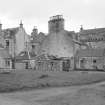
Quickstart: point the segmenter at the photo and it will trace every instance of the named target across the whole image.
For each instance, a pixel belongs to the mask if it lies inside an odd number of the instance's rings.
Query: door
[[[70,67],[70,60],[67,60],[63,61],[63,71],[69,71]]]

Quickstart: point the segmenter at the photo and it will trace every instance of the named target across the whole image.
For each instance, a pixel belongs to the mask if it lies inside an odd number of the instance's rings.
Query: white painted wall
[[[26,33],[24,29],[25,28],[19,28],[19,30],[17,34],[16,35],[16,48],[15,53],[17,56],[20,52],[25,50],[26,46],[26,42],[30,41],[29,40],[29,37]]]

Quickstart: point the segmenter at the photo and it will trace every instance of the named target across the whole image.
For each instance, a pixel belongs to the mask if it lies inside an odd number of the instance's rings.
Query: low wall
[[[62,71],[62,61],[52,60],[43,60],[41,61],[37,61],[36,64],[36,70],[37,70],[40,71],[38,70],[45,71]]]

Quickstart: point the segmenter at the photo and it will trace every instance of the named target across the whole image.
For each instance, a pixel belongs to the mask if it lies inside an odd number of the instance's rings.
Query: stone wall
[[[40,61],[36,61],[36,65],[35,69],[39,71],[41,70],[42,71],[62,71],[62,61],[56,60],[44,60]]]
[[[105,62],[104,64],[105,60],[104,62],[104,57],[80,57],[79,59],[78,57],[76,64],[76,68],[83,69],[104,69]]]

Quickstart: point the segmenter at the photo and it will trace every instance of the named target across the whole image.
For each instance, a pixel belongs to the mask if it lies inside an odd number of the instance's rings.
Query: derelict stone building
[[[74,64],[73,66],[74,58],[73,60],[74,52],[74,44],[73,35],[76,33],[65,30],[64,25],[64,19],[62,15],[58,15],[51,17],[49,21],[48,22],[48,30],[49,30],[48,34],[42,42],[40,46],[40,48],[38,54],[39,59],[41,57],[39,56],[45,55],[46,59],[42,60],[44,59],[37,60],[36,66],[40,65],[41,67],[43,64],[43,68],[42,66],[43,70],[46,64],[46,62],[49,66],[47,67],[52,67],[50,68],[56,67],[55,69],[57,68],[57,64],[59,66],[61,71],[64,70],[68,71],[73,68]]]

